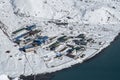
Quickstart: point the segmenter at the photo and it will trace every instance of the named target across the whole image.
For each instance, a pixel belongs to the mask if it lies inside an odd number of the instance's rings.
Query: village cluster
[[[13,32],[12,33],[13,42],[19,45],[19,50],[22,52],[27,53],[31,52],[36,53],[38,48],[44,49],[44,50],[52,52],[50,55],[50,53],[43,56],[43,58],[45,61],[46,62],[50,61],[52,58],[57,59],[62,59],[63,56],[66,56],[70,58],[68,60],[70,61],[71,59],[75,60],[81,58],[85,58],[83,57],[87,54],[81,54],[87,49],[87,45],[91,44],[95,44],[95,41],[91,38],[87,38],[86,35],[81,33],[81,34],[74,36],[70,36],[63,34],[62,34],[58,36],[50,37],[46,35],[41,35],[42,31],[43,30],[41,30],[34,24],[32,25],[30,25],[19,29]],[[65,61],[64,59],[63,61]]]

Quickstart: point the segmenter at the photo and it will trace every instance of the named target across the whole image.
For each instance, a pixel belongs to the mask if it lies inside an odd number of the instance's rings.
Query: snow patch
[[[8,76],[3,74],[4,75],[0,75],[0,80],[9,80]]]

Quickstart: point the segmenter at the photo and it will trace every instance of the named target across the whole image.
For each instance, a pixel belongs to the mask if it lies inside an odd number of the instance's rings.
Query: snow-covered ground
[[[8,78],[4,75],[7,75],[14,78],[23,75],[28,76],[26,75],[37,74],[50,73],[59,70],[70,67],[71,66],[78,63],[82,63],[83,61],[92,57],[97,54],[103,49],[110,45],[110,44],[120,32],[120,7],[119,2],[111,0],[102,0],[104,1],[98,0],[67,0],[0,0],[0,76],[0,80],[5,80],[1,78],[3,77]],[[27,53],[19,51],[19,45],[17,45],[11,40],[12,38],[12,32],[27,25],[28,25],[36,24],[37,28],[38,29],[42,30],[41,36],[45,36],[52,37],[57,36],[57,38],[61,36],[61,34],[63,34],[69,36],[75,36],[81,34],[85,34],[87,39],[92,38],[94,41],[94,43],[90,43],[85,46],[86,50],[81,52],[75,53],[75,54],[79,56],[79,58],[78,59],[74,59],[69,57],[65,55],[59,59],[60,58],[53,58],[55,57],[55,53],[56,52],[44,50],[43,47],[48,45],[44,45],[36,50],[36,54],[32,52]],[[67,25],[57,25],[57,23],[67,23]],[[82,55],[80,54],[85,54],[85,56],[84,57],[80,57]],[[61,44],[62,48],[66,44]],[[57,41],[56,40],[55,38],[53,42]]]
[[[0,80],[8,80],[10,79],[6,76],[8,75],[0,75]]]

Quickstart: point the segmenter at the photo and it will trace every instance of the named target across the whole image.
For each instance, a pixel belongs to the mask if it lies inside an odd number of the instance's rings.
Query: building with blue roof
[[[48,37],[46,36],[41,37],[43,36],[41,36],[39,37],[32,42],[33,43],[25,46],[24,46],[18,50],[26,52],[26,50],[31,49],[35,47],[39,46],[44,43],[48,40]]]

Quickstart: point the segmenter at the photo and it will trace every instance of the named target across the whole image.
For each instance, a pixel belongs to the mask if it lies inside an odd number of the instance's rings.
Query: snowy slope
[[[120,21],[119,17],[115,17],[117,16],[113,14],[116,14],[120,16],[120,14],[118,14],[119,12],[118,11],[116,12],[110,8],[108,7],[102,7],[100,8],[99,8],[93,11],[89,11],[85,12],[87,13],[84,18],[84,19],[88,21],[87,23],[94,24],[115,24],[119,21]]]
[[[13,8],[15,12],[19,15],[24,14],[22,15],[31,16],[42,18],[49,19],[61,19],[65,20],[69,19],[66,17],[70,17],[72,22],[79,21],[80,23],[80,15],[81,15],[80,11],[76,8],[75,9],[76,4],[76,0],[49,0],[51,1],[47,0],[36,0],[38,1],[30,0],[26,0],[26,2],[23,1],[25,0],[18,0],[20,1],[16,0],[11,0],[11,1],[13,4]]]
[[[74,0],[50,0],[52,1],[46,0],[35,0],[37,1],[31,0],[26,0],[24,3],[24,0],[19,0],[21,1],[16,0],[12,0],[13,5],[15,5],[15,11],[21,11],[18,13],[21,13],[34,16],[39,17],[47,18],[51,19],[55,17],[55,19],[57,19],[69,14],[70,14],[69,12],[74,9],[74,7],[70,7],[74,5],[74,1],[73,3]]]

